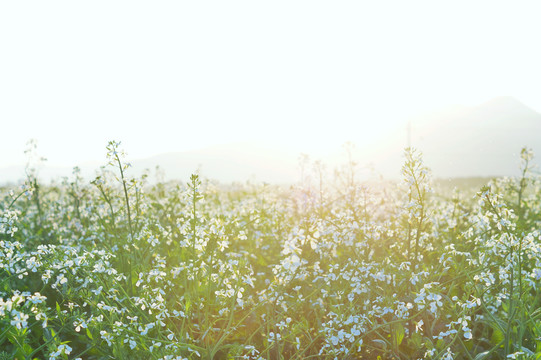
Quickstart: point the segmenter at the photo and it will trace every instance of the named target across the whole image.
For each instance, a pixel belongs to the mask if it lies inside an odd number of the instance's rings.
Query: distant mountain
[[[425,164],[431,168],[435,177],[443,178],[462,177],[480,177],[519,175],[519,156],[521,148],[525,146],[532,148],[537,157],[535,162],[540,165],[541,153],[541,115],[512,97],[499,97],[477,106],[453,106],[423,114],[411,119],[411,145],[422,151]],[[176,179],[187,181],[192,173],[199,171],[203,176],[226,183],[252,180],[273,183],[293,183],[301,177],[298,167],[299,151],[286,148],[282,145],[247,142],[215,146],[192,151],[161,154],[144,159],[132,160],[131,174],[139,174],[147,169],[151,170],[151,180],[155,180],[155,169],[158,165],[166,179]],[[362,166],[368,165],[386,178],[398,178],[403,161],[403,149],[407,146],[406,123],[402,126],[390,129],[384,138],[365,148],[362,143],[353,154],[353,160]],[[71,168],[51,167],[46,162],[40,173],[41,178],[47,181],[71,174]],[[0,168],[0,183],[14,182],[24,178],[24,167]],[[322,159],[329,171],[345,163],[346,157],[341,148]],[[95,164],[82,164],[82,173],[86,179],[92,178],[99,165]]]
[[[294,183],[297,179],[297,160],[299,155],[296,151],[288,150],[281,146],[257,143],[244,142],[231,144],[219,145],[192,151],[167,153],[157,155],[143,159],[128,160],[132,166],[128,169],[128,174],[140,176],[144,172],[150,173],[149,181],[164,180],[175,180],[188,181],[191,174],[198,173],[207,178],[218,180],[224,183],[254,181],[281,184]],[[51,180],[60,181],[62,177],[72,177],[72,168],[52,166],[45,163],[40,166],[39,177],[48,184]],[[4,183],[16,183],[22,181],[25,177],[24,166],[12,166],[0,169],[0,185]],[[80,165],[82,176],[89,181],[94,178],[100,166],[106,163],[105,159],[102,163],[89,163]]]
[[[434,175],[442,177],[518,175],[518,170],[520,149],[525,146],[532,148],[535,154],[541,159],[541,115],[512,97],[499,97],[474,107],[458,107],[450,111],[428,114],[411,120],[412,134],[411,141],[413,146],[423,151],[426,164],[432,168]]]
[[[541,166],[541,115],[513,97],[498,97],[476,106],[450,106],[421,114],[410,119],[410,145],[423,152],[424,163],[432,170],[433,176],[441,178],[511,176],[519,175],[519,153],[525,145],[534,151],[534,165]],[[361,164],[371,164],[375,171],[387,178],[398,178],[404,160],[403,155],[404,149],[408,144],[407,123],[403,123],[400,127],[390,128],[384,137],[368,148],[361,149],[355,155],[356,161]]]
[[[430,167],[436,178],[462,177],[510,176],[519,174],[519,151],[525,146],[532,148],[538,157],[535,161],[539,164],[541,157],[541,115],[512,97],[498,97],[477,106],[453,106],[417,116],[411,120],[411,145],[422,151],[425,164]],[[196,151],[158,155],[147,159],[133,162],[135,169],[152,168],[159,164],[169,178],[187,179],[194,170],[200,167],[203,175],[225,182],[242,181],[252,178],[261,181],[277,183],[290,183],[299,179],[298,161],[299,153],[272,144],[241,143],[217,146]],[[359,147],[354,154],[354,160],[361,166],[370,165],[378,173],[387,178],[396,178],[400,176],[400,171],[403,161],[403,150],[407,143],[405,123],[402,128],[390,129],[386,137],[377,142],[377,145],[366,148]],[[340,149],[336,153],[330,154],[324,160],[330,170],[346,162],[346,157]]]
[[[48,165],[46,162],[38,167],[38,178],[47,183],[54,181],[58,183],[61,182],[63,177],[73,178],[73,167],[59,166],[54,166]],[[0,168],[0,185],[7,184],[22,183],[26,177],[25,167],[21,165],[19,166],[11,166],[3,168]],[[81,175],[84,178],[90,180],[94,178],[96,170],[98,170],[101,164],[97,162],[89,162],[80,165]]]
[[[271,183],[290,183],[296,180],[297,153],[281,148],[283,147],[246,142],[215,146],[195,151],[160,154],[146,159],[132,161],[133,169],[138,172],[148,169],[153,170],[158,165],[168,179],[176,179],[187,180],[192,173],[199,172],[205,177],[218,180],[227,183],[237,181],[243,182],[249,180],[261,181]]]

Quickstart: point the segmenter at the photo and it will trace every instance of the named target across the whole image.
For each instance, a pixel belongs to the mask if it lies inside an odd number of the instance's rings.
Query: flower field
[[[541,359],[541,179],[531,168],[532,154],[524,148],[519,159],[522,177],[495,179],[479,189],[444,190],[434,186],[418,152],[406,149],[401,182],[368,184],[358,181],[352,161],[331,177],[318,165],[303,172],[303,182],[291,187],[250,184],[225,186],[192,176],[186,184],[168,183],[148,184],[146,177],[133,177],[117,142],[108,144],[107,164],[93,182],[85,182],[76,171],[71,177],[50,185],[42,185],[32,168],[22,186],[0,188],[0,359],[497,359]]]

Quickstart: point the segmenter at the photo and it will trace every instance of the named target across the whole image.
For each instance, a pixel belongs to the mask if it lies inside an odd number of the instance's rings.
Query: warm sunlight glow
[[[289,151],[296,157],[301,151],[317,157],[337,151],[346,140],[372,152],[388,141],[402,149],[407,144],[406,125],[410,117],[447,105],[476,105],[497,96],[513,96],[537,111],[541,111],[541,51],[537,45],[541,27],[537,17],[541,6],[536,2],[523,1],[514,3],[454,1],[446,4],[430,1],[343,2],[281,1],[266,3],[246,1],[193,3],[164,1],[159,4],[127,1],[82,3],[65,1],[51,2],[4,2],[0,6],[0,45],[4,55],[0,57],[0,86],[2,133],[0,167],[23,164],[25,143],[32,137],[39,140],[40,153],[48,158],[48,165],[72,166],[103,159],[103,148],[109,139],[121,140],[131,159],[139,159],[166,152],[187,151],[223,144],[254,142]]]

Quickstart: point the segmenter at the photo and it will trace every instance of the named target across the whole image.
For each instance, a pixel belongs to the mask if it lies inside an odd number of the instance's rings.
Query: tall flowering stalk
[[[414,270],[419,262],[419,252],[420,242],[423,236],[427,226],[427,217],[428,219],[427,208],[428,196],[432,191],[428,167],[424,166],[421,155],[418,151],[412,148],[407,148],[405,151],[405,162],[402,168],[402,173],[406,188],[407,201],[404,206],[407,225],[407,258],[413,265]]]

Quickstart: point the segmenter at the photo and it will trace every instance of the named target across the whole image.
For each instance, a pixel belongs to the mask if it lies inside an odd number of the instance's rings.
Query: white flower
[[[63,344],[58,346],[57,350],[50,354],[49,360],[56,360],[57,358],[58,357],[63,354],[68,355],[71,353],[72,349],[69,345]]]
[[[61,345],[59,345],[58,350],[59,351],[64,354],[69,355],[71,353],[72,349],[69,345],[63,344]]]
[[[507,355],[507,358],[510,359],[516,359],[520,356],[518,355],[522,355],[525,353],[521,351],[520,351],[518,352],[517,352]]]
[[[26,328],[28,324],[27,321],[29,317],[29,316],[21,312],[19,312],[15,310],[14,309],[11,313],[13,317],[11,321],[11,325],[13,325],[18,329]]]
[[[442,297],[441,295],[433,294],[429,294],[426,299],[433,302],[430,303],[430,310],[433,314],[434,313],[437,311],[437,307],[441,307],[443,305],[441,301]]]

